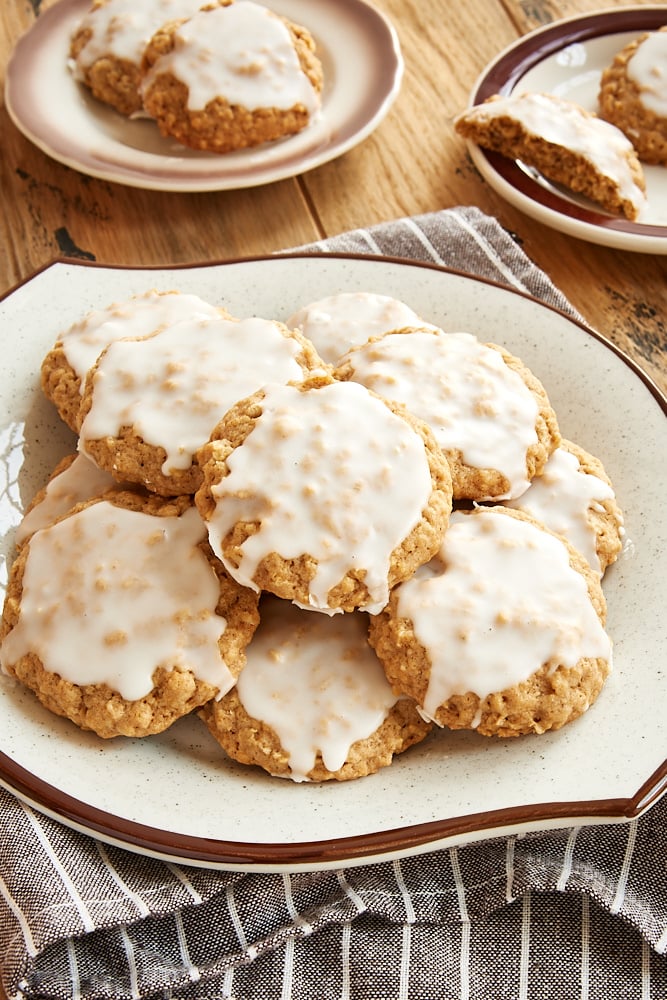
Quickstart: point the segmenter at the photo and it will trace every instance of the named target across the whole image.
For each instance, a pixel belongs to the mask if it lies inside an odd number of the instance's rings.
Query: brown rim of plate
[[[624,821],[633,819],[657,802],[667,789],[667,758],[627,797],[535,803],[461,815],[445,819],[352,836],[290,843],[254,843],[208,838],[156,828],[115,815],[81,801],[41,779],[0,751],[0,784],[39,810],[82,832],[135,851],[166,859],[213,866],[223,869],[242,868],[258,870],[333,867],[436,849],[439,843],[479,839],[529,824],[533,828],[572,825],[580,821]],[[63,257],[42,266],[0,297],[0,302],[56,264],[105,270],[134,271],[185,270],[281,260],[327,259],[356,260],[422,268],[471,280],[528,300],[564,318],[612,352],[641,380],[667,417],[667,398],[647,373],[616,345],[583,322],[524,291],[456,269],[427,262],[383,255],[362,256],[351,253],[316,253],[290,252],[274,256],[259,255],[250,257],[196,263],[131,267]]]
[[[633,31],[639,32],[653,30],[667,23],[667,6],[658,7],[640,7],[615,9],[567,19],[534,31],[506,49],[492,62],[478,82],[471,98],[471,105],[479,104],[495,93],[509,95],[526,73],[546,58],[568,46],[604,36]],[[509,185],[525,197],[556,213],[599,228],[646,237],[667,237],[667,226],[637,223],[590,209],[559,194],[556,188],[535,180],[529,168],[517,161],[480,148],[478,153],[486,159],[491,169]]]

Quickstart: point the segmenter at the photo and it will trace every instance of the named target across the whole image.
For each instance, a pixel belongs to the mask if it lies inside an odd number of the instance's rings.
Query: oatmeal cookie
[[[297,380],[325,366],[308,340],[278,322],[254,317],[246,319],[221,318],[185,320],[169,326],[146,338],[116,341],[106,348],[87,377],[80,410],[79,449],[118,479],[143,485],[147,489],[165,496],[195,492],[201,482],[201,473],[194,456],[230,406],[268,382]]]
[[[269,385],[230,409],[198,456],[205,480],[194,500],[208,523],[211,546],[238,582],[328,613],[361,609],[376,612],[387,603],[389,588],[409,576],[438,549],[451,510],[451,478],[448,465],[429,428],[398,404],[389,404],[359,384],[323,377],[295,385]]]
[[[385,398],[396,400],[429,425],[448,460],[452,475],[454,499],[482,499],[516,497],[526,490],[530,482],[542,469],[560,439],[556,416],[541,383],[520,360],[495,344],[483,344],[470,333],[447,333],[435,327],[417,327],[391,332],[348,351],[334,371],[337,378],[356,380]]]
[[[602,74],[599,93],[599,109],[601,117],[621,129],[633,145],[641,161],[652,164],[667,164],[667,74],[664,69],[667,64],[667,25],[656,31],[644,33],[621,50]]]
[[[187,19],[167,24],[154,35],[144,53],[141,92],[144,109],[154,118],[161,133],[189,147],[220,154],[257,145],[295,134],[306,127],[320,108],[323,71],[310,31],[251,1],[218,0]]]
[[[322,358],[333,365],[351,348],[381,334],[406,327],[422,325],[422,320],[408,305],[390,296],[369,292],[340,292],[300,307],[286,321],[289,328],[297,328],[311,341]]]
[[[611,642],[604,629],[606,606],[598,576],[574,548],[525,513],[497,506],[454,513],[437,558],[393,591],[387,609],[370,623],[369,636],[395,691],[415,698],[425,717],[452,729],[473,729],[484,735],[508,737],[557,729],[581,715],[595,701],[611,668]]]
[[[34,532],[55,522],[79,504],[103,495],[110,490],[122,488],[110,474],[100,469],[83,455],[75,453],[64,458],[57,464],[45,486],[39,490],[27,507],[23,518],[16,531],[15,540],[18,546],[23,544]]]
[[[526,492],[516,500],[506,502],[506,506],[526,511],[555,533],[562,535],[585,557],[590,566],[602,575],[616,559],[621,551],[623,535],[623,515],[616,498],[612,484],[601,462],[580,446],[570,441],[562,440],[560,446],[551,455],[541,475],[535,478]]]
[[[142,60],[145,48],[153,35],[166,22],[193,14],[203,6],[206,0],[115,0],[94,0],[90,8],[77,25],[70,41],[70,65],[76,79],[89,89],[95,97],[128,117],[142,111],[142,100],[139,90]]]
[[[33,534],[22,547],[12,567],[0,627],[0,662],[4,671],[25,683],[48,709],[107,739],[118,735],[139,737],[163,731],[178,718],[231,689],[244,663],[244,651],[258,623],[257,595],[233,582],[207,545],[205,527],[188,496],[167,500],[120,492],[79,505],[56,523]]]
[[[383,669],[367,640],[367,616],[360,612],[330,617],[303,610],[277,598],[265,596],[260,605],[260,625],[247,651],[247,662],[234,689],[218,701],[209,702],[199,713],[212,735],[235,761],[260,766],[271,774],[299,781],[347,780],[371,774],[391,763],[393,757],[426,737],[432,726],[421,718],[413,701],[395,696],[386,679]]]
[[[41,371],[41,387],[46,396],[55,406],[62,419],[74,432],[79,430],[81,401],[86,377],[102,352],[110,343],[126,338],[134,339],[150,335],[175,323],[188,319],[214,318],[227,315],[225,311],[208,303],[198,296],[175,291],[161,292],[150,290],[145,293],[112,304],[106,308],[90,310],[59,337],[42,362]]]
[[[576,104],[550,94],[523,93],[509,96],[496,95],[458,115],[454,122],[456,131],[469,141],[535,168],[548,179],[590,199],[611,214],[622,214],[632,220],[637,219],[645,205],[645,178],[634,147],[620,129]]]

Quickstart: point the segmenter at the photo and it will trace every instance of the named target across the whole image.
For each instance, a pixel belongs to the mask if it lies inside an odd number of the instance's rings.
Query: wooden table
[[[397,28],[406,65],[401,93],[384,121],[368,139],[347,154],[302,176],[249,190],[190,194],[151,192],[92,179],[47,158],[15,129],[3,107],[0,117],[0,295],[57,256],[79,256],[105,263],[165,265],[262,254],[404,215],[423,213],[455,205],[474,204],[494,216],[519,240],[528,255],[549,274],[588,322],[633,357],[663,389],[667,389],[667,257],[623,252],[583,242],[541,225],[507,204],[480,178],[452,124],[452,117],[465,106],[476,76],[498,51],[526,32],[554,20],[606,6],[621,6],[625,0],[534,0],[477,0],[455,4],[440,0],[374,0]],[[0,4],[0,70],[2,74],[15,41],[54,0],[25,0]]]

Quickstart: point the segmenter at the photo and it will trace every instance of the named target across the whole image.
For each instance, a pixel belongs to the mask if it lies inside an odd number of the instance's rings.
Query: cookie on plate
[[[0,662],[4,672],[21,680],[48,709],[107,739],[119,735],[139,737],[163,731],[178,718],[231,689],[243,665],[245,648],[258,624],[257,595],[233,582],[207,545],[205,527],[188,496],[169,500],[120,492],[82,504],[51,526],[36,531],[21,548],[11,570],[0,631]]]
[[[406,304],[395,298],[377,293],[360,291],[362,292],[339,292],[300,307],[286,321],[289,328],[297,328],[311,341],[322,358],[333,365],[353,346],[365,343],[369,339],[390,331],[423,324],[421,318]]]
[[[85,386],[86,377],[102,352],[110,343],[126,338],[134,339],[150,335],[175,323],[188,319],[214,318],[228,315],[225,311],[208,303],[198,296],[174,291],[161,292],[150,290],[142,294],[135,295],[104,308],[91,310],[60,335],[43,360],[41,368],[41,386],[46,396],[55,406],[60,416],[71,429],[77,432],[79,427],[81,399]]]
[[[421,718],[413,701],[395,696],[367,639],[368,617],[360,612],[332,617],[305,611],[275,597],[265,596],[260,603],[260,625],[247,650],[247,661],[234,688],[220,700],[209,702],[199,713],[212,735],[235,761],[260,767],[271,774],[299,781],[347,780],[371,774],[391,763],[393,757],[425,738],[432,726]]]
[[[611,214],[622,214],[632,220],[637,219],[645,205],[645,178],[634,147],[620,129],[576,104],[551,94],[527,92],[508,96],[496,95],[460,114],[455,120],[456,131],[469,141],[535,168],[548,179],[590,199]]]
[[[624,530],[623,517],[611,482],[600,460],[574,442],[562,440],[560,445],[551,455],[541,475],[535,478],[526,492],[516,500],[507,501],[506,505],[529,513],[555,533],[563,535],[586,559],[590,566],[602,575],[616,559],[621,551]]]
[[[205,480],[194,500],[208,524],[210,545],[240,583],[327,613],[360,609],[376,612],[386,604],[390,587],[409,576],[439,548],[451,508],[451,478],[448,466],[428,427],[397,404],[389,404],[359,384],[322,377],[296,385],[269,385],[230,409],[198,456]]]
[[[106,347],[87,378],[80,411],[79,449],[116,478],[137,484],[162,495],[193,494],[201,482],[201,473],[194,456],[230,406],[268,382],[298,380],[325,367],[308,340],[279,323],[257,317],[238,319],[218,316],[183,320],[144,338],[118,340]]]
[[[641,161],[652,164],[667,164],[667,74],[664,69],[667,64],[667,25],[658,30],[644,33],[625,46],[602,73],[599,94],[599,109],[601,117],[621,129],[632,143]]]
[[[438,557],[393,591],[387,609],[370,623],[370,639],[396,692],[415,698],[425,717],[452,729],[473,729],[484,735],[508,737],[557,729],[585,712],[597,698],[611,667],[611,642],[604,629],[606,607],[598,574],[591,570],[584,558],[561,537],[553,534],[527,514],[497,506],[453,513]]]
[[[322,68],[312,36],[307,29],[250,0],[218,0],[184,21],[174,21],[156,32],[145,50],[141,91],[144,109],[154,118],[161,133],[189,147],[221,154],[290,136],[306,128],[321,105]]]
[[[83,455],[75,453],[64,458],[57,464],[45,486],[39,490],[27,507],[22,520],[17,527],[15,538],[17,545],[21,545],[36,531],[52,524],[79,504],[103,495],[110,490],[117,490],[121,487],[110,474],[100,469]]]
[[[495,344],[484,344],[470,333],[449,333],[435,327],[417,327],[391,332],[354,348],[342,357],[335,373],[337,378],[356,380],[383,397],[397,401],[429,425],[451,468],[454,498],[479,500],[520,496],[541,470],[560,439],[556,416],[541,383],[519,359]]]
[[[139,89],[143,53],[153,34],[166,22],[191,15],[201,8],[207,0],[107,0],[95,0],[77,25],[70,41],[70,64],[76,79],[89,88],[94,96],[127,117],[142,111],[142,101]]]

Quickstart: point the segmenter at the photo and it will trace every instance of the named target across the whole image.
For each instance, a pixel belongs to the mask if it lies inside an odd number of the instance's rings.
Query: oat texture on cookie
[[[438,549],[451,510],[451,478],[448,465],[429,428],[397,404],[390,404],[359,384],[324,377],[293,385],[270,385],[230,409],[199,456],[205,482],[194,498],[207,523],[212,547],[238,582],[328,613],[359,608],[375,612],[385,605],[391,587],[408,576]]]

